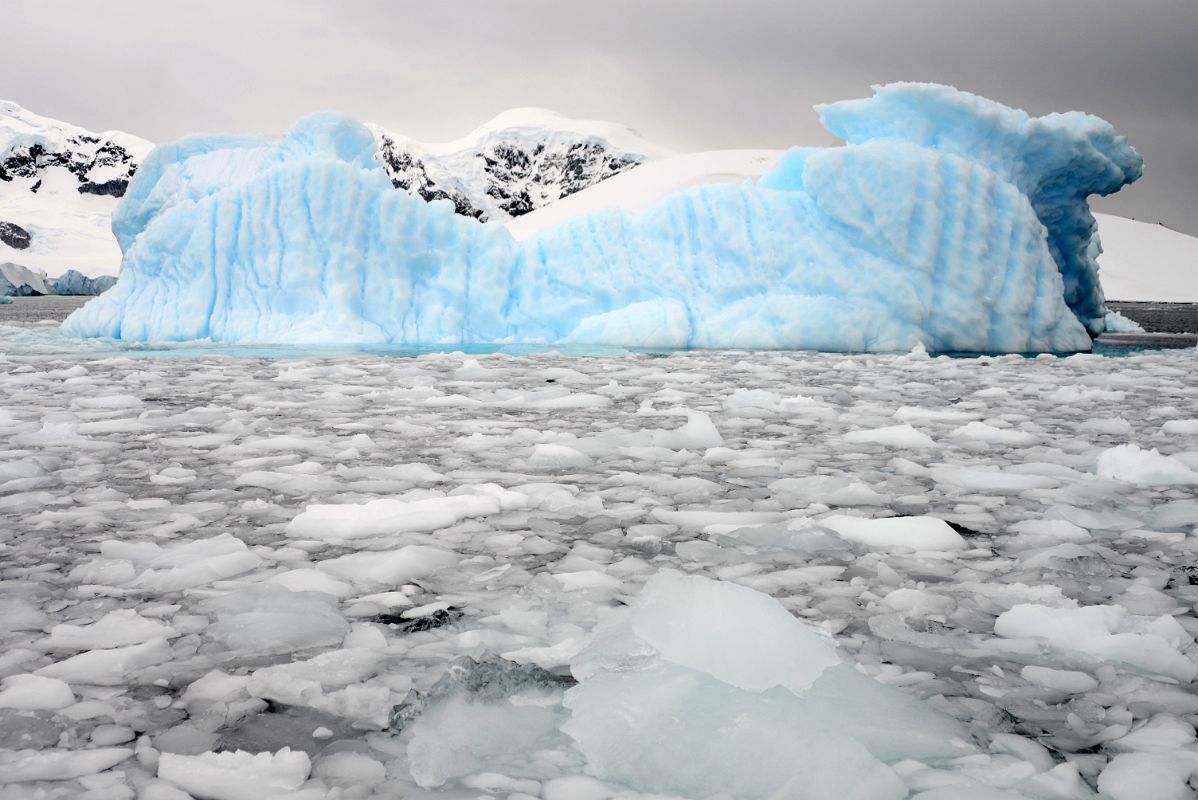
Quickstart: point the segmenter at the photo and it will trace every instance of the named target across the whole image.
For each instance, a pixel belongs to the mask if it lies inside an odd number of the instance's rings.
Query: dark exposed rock
[[[84,194],[104,195],[118,198],[123,197],[127,189],[128,181],[124,179],[115,179],[101,183],[95,183],[87,181],[80,185],[78,189],[79,193]]]
[[[14,249],[27,249],[31,244],[32,239],[31,235],[28,231],[14,223],[0,221],[0,242]]]
[[[573,142],[566,144],[539,144],[529,150],[513,144],[502,144],[480,154],[486,166],[486,171],[491,181],[486,193],[499,201],[499,207],[512,217],[521,216],[637,166],[644,159],[631,155],[614,155],[598,142]]]

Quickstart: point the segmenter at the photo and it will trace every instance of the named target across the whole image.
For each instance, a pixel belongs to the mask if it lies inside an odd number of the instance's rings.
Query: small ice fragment
[[[207,753],[191,756],[162,753],[158,768],[158,777],[169,782],[194,795],[209,800],[259,800],[299,789],[307,779],[311,770],[309,756],[304,752],[284,748],[275,753],[265,752],[255,754],[242,751]]]

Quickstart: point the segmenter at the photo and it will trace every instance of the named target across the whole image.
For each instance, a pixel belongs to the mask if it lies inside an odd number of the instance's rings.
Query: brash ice
[[[112,219],[124,256],[118,285],[71,316],[62,326],[69,335],[137,340],[197,340],[237,343],[570,343],[637,347],[808,349],[839,351],[898,351],[921,345],[932,351],[1014,352],[1087,350],[1105,315],[1088,195],[1112,193],[1141,175],[1142,158],[1106,121],[1076,111],[1037,118],[980,97],[932,84],[890,84],[866,98],[817,107],[824,125],[847,142],[841,147],[793,149],[759,182],[688,187],[635,216],[613,208],[585,214],[518,242],[502,225],[463,218],[446,201],[427,202],[394,189],[374,156],[376,143],[366,126],[328,112],[303,119],[282,139],[194,136],[156,149],[140,168]]]

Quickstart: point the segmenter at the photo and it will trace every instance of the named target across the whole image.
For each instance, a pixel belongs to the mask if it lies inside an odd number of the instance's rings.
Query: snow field
[[[162,359],[70,342],[51,329],[5,327],[0,358],[0,798],[92,796],[121,798],[258,797],[293,791],[306,798],[468,797],[569,798],[702,797],[703,786],[737,797],[993,798],[1185,797],[1196,763],[1194,540],[1198,500],[1187,476],[1198,467],[1196,353],[981,359],[731,352],[597,358],[504,355],[265,360],[183,348]],[[491,653],[558,678],[506,678],[502,669],[474,688],[428,694],[459,659]],[[397,704],[420,708],[398,733],[387,733]],[[811,764],[800,787],[779,764]]]

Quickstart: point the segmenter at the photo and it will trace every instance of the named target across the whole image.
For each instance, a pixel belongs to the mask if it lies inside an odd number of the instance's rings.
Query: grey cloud
[[[313,109],[335,108],[426,140],[453,138],[509,106],[541,105],[570,114],[625,122],[661,143],[681,149],[830,143],[810,107],[818,102],[868,94],[870,83],[927,79],[958,86],[1040,114],[1077,108],[1103,116],[1129,137],[1148,161],[1143,181],[1097,206],[1198,234],[1198,90],[1198,4],[1191,0],[1008,0],[1002,3],[858,0],[816,2],[676,0],[430,2],[281,0],[186,2],[9,0],[4,8],[5,45],[0,51],[0,94],[38,112],[99,129],[120,128],[160,141],[194,131],[277,132]]]

